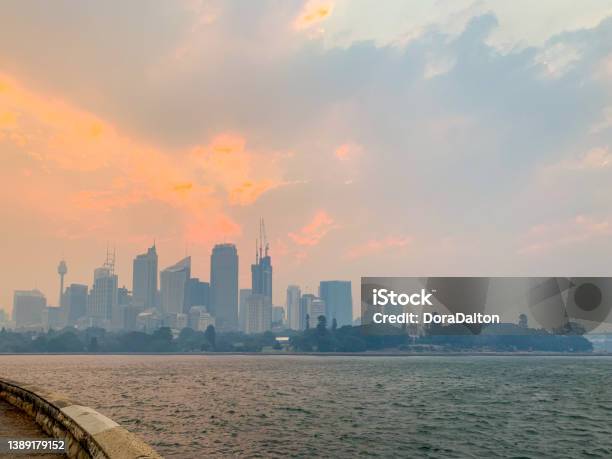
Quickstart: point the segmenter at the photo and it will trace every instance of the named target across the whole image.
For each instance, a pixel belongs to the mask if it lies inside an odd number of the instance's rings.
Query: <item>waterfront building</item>
[[[247,308],[247,302],[249,297],[252,293],[252,289],[240,289],[239,296],[239,330],[245,332],[246,330]]]
[[[318,322],[318,317],[322,315],[325,316],[326,308],[324,301],[313,294],[304,294],[301,298],[301,305],[300,312],[304,314],[304,327],[305,329],[307,324],[309,328],[315,328]]]
[[[16,328],[43,327],[43,311],[47,304],[46,297],[37,289],[31,290],[18,290],[14,292],[13,303],[13,319]]]
[[[211,325],[215,326],[215,320],[213,316],[209,313],[206,307],[202,306],[194,306],[190,308],[188,320],[188,326],[194,330],[199,331],[204,331]]]
[[[299,286],[294,285],[290,285],[287,289],[286,304],[288,328],[295,330],[303,330],[305,326],[304,320],[305,314],[301,309],[301,291]]]
[[[98,268],[94,271],[94,281],[93,286],[90,292],[87,311],[87,316],[92,319],[91,326],[99,326],[103,328],[109,328],[113,312],[116,308],[118,303],[118,278],[111,266],[105,264],[105,266]]]
[[[184,328],[188,327],[189,315],[184,313],[174,313],[170,314],[166,314],[162,321],[163,326],[166,326],[174,330],[180,331]]]
[[[284,326],[285,322],[285,308],[281,306],[273,306],[272,311],[272,325],[275,327],[281,328]]]
[[[251,334],[254,333],[262,333],[271,329],[271,319],[272,307],[268,298],[264,294],[253,293],[247,297],[246,303],[245,333]]]
[[[272,267],[271,258],[269,254],[269,245],[266,237],[264,220],[260,218],[260,231],[259,238],[256,242],[256,254],[255,263],[251,265],[251,294],[246,298],[245,333],[262,333],[272,328]]]
[[[71,284],[67,287],[63,297],[63,306],[66,319],[67,325],[75,325],[80,318],[86,316],[87,312],[87,308],[88,286],[80,284]]]
[[[339,327],[346,325],[352,325],[353,321],[353,309],[351,283],[350,281],[333,280],[331,281],[321,281],[319,288],[319,296],[325,303],[326,310],[325,315],[330,326],[335,318]]]
[[[186,300],[187,285],[190,278],[191,270],[191,257],[186,257],[175,264],[165,269],[160,273],[161,295],[161,309],[162,315],[183,313],[185,308]]]
[[[197,278],[192,278],[187,281],[187,295],[185,305],[185,311],[187,314],[192,306],[205,306],[208,310],[210,303],[210,283],[201,281]]]
[[[162,325],[162,321],[157,310],[150,309],[142,312],[137,315],[136,322],[136,330],[142,331],[146,333],[150,333],[158,329]]]
[[[133,294],[133,305],[141,308],[146,309],[157,307],[158,278],[158,257],[155,244],[148,249],[146,253],[137,255],[133,261],[133,282],[132,286]]]
[[[239,260],[237,250],[235,244],[218,244],[213,249],[211,257],[210,307],[210,311],[214,316],[219,331],[234,331],[238,329],[238,264]]]
[[[115,273],[115,252],[110,252],[107,248],[106,259],[103,266],[94,270],[94,282],[88,298],[87,311],[88,326],[93,326],[108,329],[111,327],[111,321],[113,313],[116,310],[118,302],[118,277]]]
[[[61,329],[66,325],[65,320],[65,315],[63,307],[48,306],[43,308],[42,315],[43,326],[46,331],[52,329],[57,330]]]

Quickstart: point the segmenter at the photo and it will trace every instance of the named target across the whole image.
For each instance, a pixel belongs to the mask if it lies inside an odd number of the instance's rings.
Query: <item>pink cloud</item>
[[[295,243],[301,246],[317,246],[323,238],[328,234],[328,232],[335,228],[334,220],[324,211],[319,211],[309,223],[296,232],[292,232],[288,234],[289,238]]]
[[[555,164],[549,166],[543,171],[546,173],[554,173],[562,171],[590,170],[607,168],[612,166],[612,154],[607,147],[596,147],[598,148],[593,148],[578,156],[565,159]]]
[[[537,225],[531,228],[524,238],[524,242],[517,252],[521,254],[526,254],[544,252],[560,247],[578,244],[586,242],[596,238],[609,237],[612,233],[612,224],[609,219],[597,220],[593,218],[579,215],[572,220],[566,222],[549,224],[543,224]]]
[[[408,236],[390,236],[383,239],[372,239],[363,244],[355,246],[348,250],[347,255],[346,253],[347,258],[352,259],[360,258],[384,252],[391,249],[402,249],[408,246],[412,243],[412,238]]]

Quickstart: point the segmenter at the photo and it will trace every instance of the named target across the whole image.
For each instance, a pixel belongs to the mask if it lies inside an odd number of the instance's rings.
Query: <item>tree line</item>
[[[579,334],[551,334],[544,330],[524,329],[512,324],[502,324],[488,327],[477,334],[462,326],[429,328],[424,336],[410,337],[404,329],[388,326],[370,325],[338,327],[335,319],[329,327],[326,318],[320,315],[316,327],[298,331],[286,330],[278,333],[268,332],[250,335],[239,332],[218,333],[212,325],[203,332],[185,328],[175,337],[168,327],[160,328],[151,333],[137,331],[125,332],[110,332],[100,328],[50,330],[46,333],[36,332],[18,332],[0,329],[0,353],[107,353],[140,352],[147,353],[190,352],[251,352],[274,351],[310,352],[340,352],[344,353],[393,350],[415,352],[444,351],[493,351],[502,352],[525,351],[558,352],[590,352],[593,348],[591,342]],[[285,336],[289,338],[284,345],[277,341],[277,336]]]

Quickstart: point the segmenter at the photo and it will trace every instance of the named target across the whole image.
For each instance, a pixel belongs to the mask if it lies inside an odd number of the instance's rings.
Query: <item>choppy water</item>
[[[578,357],[361,357],[259,356],[129,356],[0,356],[0,375],[56,389],[94,408],[141,435],[166,457],[243,456],[328,456],[341,457],[362,456],[445,457],[552,457],[612,457],[612,358]]]

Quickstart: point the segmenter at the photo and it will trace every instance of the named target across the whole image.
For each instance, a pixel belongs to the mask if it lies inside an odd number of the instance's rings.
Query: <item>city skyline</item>
[[[12,0],[3,2],[0,35],[0,204],[3,210],[1,248],[5,268],[0,280],[0,307],[10,311],[14,289],[40,288],[54,304],[59,286],[58,261],[68,261],[67,282],[90,283],[90,270],[103,262],[107,244],[116,245],[116,269],[122,286],[130,283],[133,257],[156,242],[163,268],[190,254],[194,276],[209,279],[208,255],[216,243],[233,242],[241,255],[239,287],[249,287],[252,249],[259,216],[265,216],[274,259],[274,304],[283,304],[286,286],[298,282],[305,293],[315,293],[320,279],[351,279],[355,299],[360,276],[569,276],[612,275],[612,187],[612,10],[607,2],[555,0],[505,2],[461,0],[429,3],[389,0],[382,9],[376,1],[329,0],[238,2],[228,1],[60,3],[38,5]]]
[[[105,261],[96,268],[92,268],[93,282],[83,279],[82,282],[67,277],[69,262],[64,259],[60,260],[56,273],[59,277],[59,283],[64,302],[49,300],[49,294],[35,286],[27,289],[15,289],[11,292],[14,302],[15,292],[26,291],[38,291],[45,296],[47,305],[51,307],[66,306],[72,288],[86,286],[91,292],[100,278],[106,279],[110,276],[114,278],[115,289],[126,288],[132,296],[132,304],[144,310],[158,307],[161,312],[189,312],[177,309],[166,311],[166,304],[172,302],[172,297],[179,295],[178,302],[187,304],[188,287],[187,281],[199,281],[198,276],[193,276],[191,270],[191,256],[187,256],[167,267],[158,268],[158,257],[156,242],[143,253],[137,253],[132,260],[132,270],[128,276],[132,279],[131,283],[125,282],[124,276],[119,276],[116,270],[116,251],[107,247]],[[271,306],[281,306],[286,309],[285,296],[275,303],[272,297],[272,269],[269,244],[260,241],[255,256],[255,265],[249,259],[249,281],[246,286],[257,288],[246,289],[239,282],[238,291],[253,291],[268,297]],[[337,280],[321,280],[312,290],[302,292],[317,297],[320,283],[352,283],[351,281]],[[182,277],[178,284],[185,284],[184,292],[174,292],[176,283],[169,278],[178,275]],[[214,245],[209,256],[213,255],[216,248],[235,245],[230,243],[223,243]],[[294,287],[296,283],[281,287],[286,295],[288,288]],[[10,316],[13,308],[1,308]],[[203,283],[210,285],[210,273]],[[168,298],[163,297],[161,291],[165,291]],[[165,284],[162,280],[164,276],[168,279]],[[155,296],[159,296],[157,305]],[[238,298],[237,305],[241,302]],[[91,272],[87,275],[91,278]],[[207,306],[214,308],[212,304]]]
[[[60,293],[57,306],[48,302],[44,293],[36,289],[14,291],[12,317],[14,326],[19,329],[76,327],[80,329],[98,327],[110,330],[153,330],[161,326],[168,326],[178,331],[186,327],[198,330],[203,326],[213,325],[221,331],[242,331],[249,334],[295,327],[306,328],[315,326],[319,316],[324,315],[333,327],[353,324],[351,281],[323,281],[319,283],[318,295],[304,294],[291,300],[288,295],[297,288],[293,285],[287,287],[287,305],[274,306],[272,299],[273,264],[263,218],[260,218],[259,238],[256,239],[255,262],[251,266],[251,289],[241,289],[238,283],[238,253],[235,245],[230,243],[215,244],[211,252],[210,259],[211,273],[209,281],[202,281],[191,274],[191,257],[187,256],[165,268],[159,269],[156,242],[143,253],[137,254],[133,260],[132,290],[124,286],[119,288],[119,278],[116,272],[116,251],[107,248],[105,262],[94,270],[91,288],[86,284],[69,283],[64,289],[64,278],[68,271],[68,264],[62,259],[57,270],[60,280]],[[297,313],[293,304],[296,300],[300,305]],[[296,313],[301,317],[296,321],[291,319]]]

